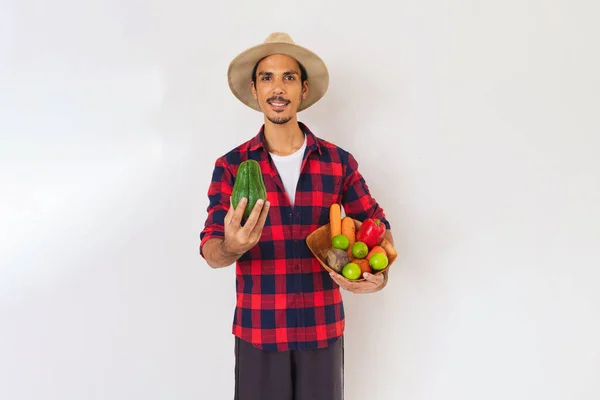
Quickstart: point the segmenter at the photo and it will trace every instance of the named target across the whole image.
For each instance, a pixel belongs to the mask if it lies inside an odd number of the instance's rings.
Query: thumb
[[[367,281],[378,284],[382,282],[383,278],[383,276],[381,275],[375,275],[371,273],[367,272],[366,271],[363,275],[363,276]]]

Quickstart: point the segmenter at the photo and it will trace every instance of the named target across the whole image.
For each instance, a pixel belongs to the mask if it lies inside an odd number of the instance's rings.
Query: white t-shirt
[[[280,156],[270,153],[272,159],[282,180],[285,190],[293,207],[295,200],[296,189],[300,173],[300,171],[307,143],[306,134],[302,147],[292,154],[285,156]]]

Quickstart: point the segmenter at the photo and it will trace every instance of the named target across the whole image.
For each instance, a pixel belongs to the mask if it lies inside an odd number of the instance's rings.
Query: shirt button
[[[300,268],[300,265],[296,265],[295,268],[296,270],[300,270],[301,266]]]

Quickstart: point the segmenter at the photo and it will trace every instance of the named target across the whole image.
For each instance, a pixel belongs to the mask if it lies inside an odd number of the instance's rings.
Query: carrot
[[[371,249],[365,258],[368,260],[369,260],[372,255],[376,253],[381,253],[385,255],[387,255],[386,251],[381,246],[377,245]]]
[[[330,207],[330,230],[331,238],[337,235],[341,234],[341,209],[339,204],[333,203]]]
[[[347,216],[346,216],[342,219],[341,224],[341,234],[345,235],[349,240],[349,247],[351,250],[351,248],[355,242],[355,224],[352,218]]]

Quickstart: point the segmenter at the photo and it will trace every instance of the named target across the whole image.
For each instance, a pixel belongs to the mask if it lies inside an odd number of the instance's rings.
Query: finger
[[[270,202],[266,201],[261,211],[260,216],[257,222],[253,231],[253,233],[260,233],[262,230],[265,224],[270,208]]]
[[[335,282],[339,285],[343,287],[344,285],[343,281],[341,280],[340,275],[334,272],[330,272],[330,275]]]
[[[376,275],[366,272],[363,275],[366,281],[379,285],[383,283],[384,277],[383,279],[383,275],[380,274]]]
[[[230,205],[228,209],[225,217],[224,220],[225,225],[229,225],[231,222],[232,217],[233,213],[233,209],[232,200],[230,196]]]
[[[264,204],[264,202],[262,199],[258,199],[255,204],[244,226],[243,230],[249,233],[253,230],[256,225],[257,222]]]
[[[362,293],[366,293],[372,290],[373,286],[370,282],[362,281],[359,282],[347,280],[347,279],[340,275],[332,272],[332,278],[339,286],[341,288],[347,291],[357,294]]]
[[[354,285],[356,285],[357,284],[346,279],[346,278],[339,274],[331,271],[330,275],[335,282],[341,287],[346,290],[352,290]]]
[[[247,202],[247,200],[244,196],[239,202],[237,207],[234,212],[232,217],[231,224],[236,225],[240,225],[245,209]]]

